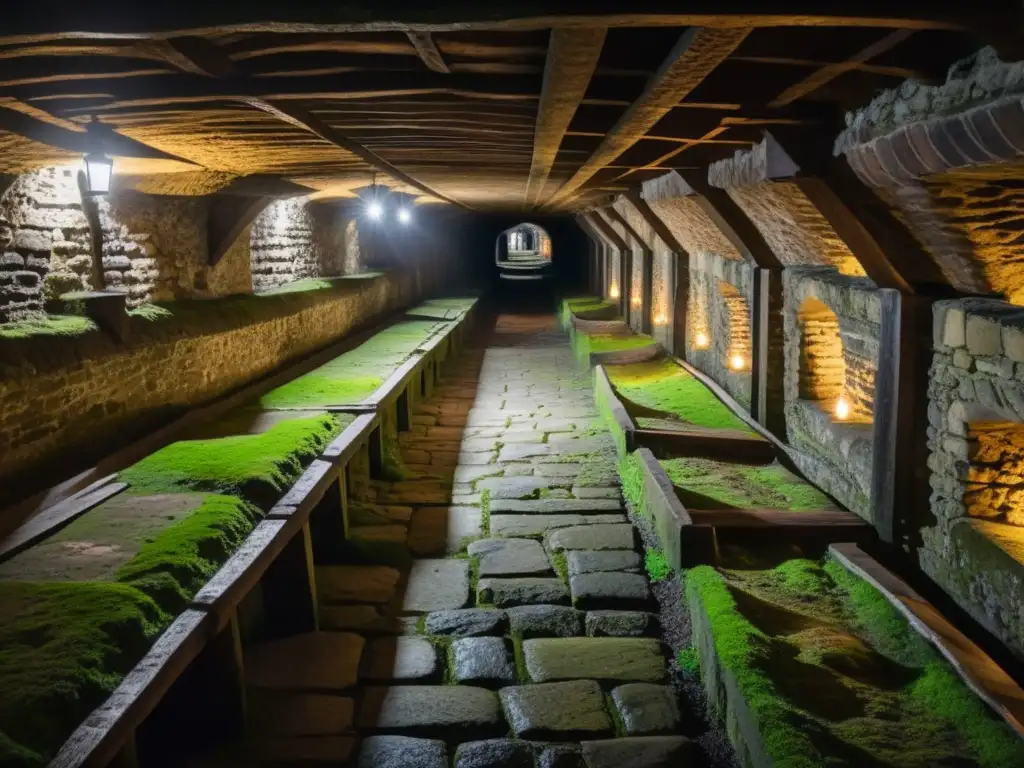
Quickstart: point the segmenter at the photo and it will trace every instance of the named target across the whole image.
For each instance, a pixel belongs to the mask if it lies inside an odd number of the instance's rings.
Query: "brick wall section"
[[[178,328],[173,320],[150,325],[137,320],[138,334],[122,347],[98,331],[76,339],[33,341],[0,350],[0,457],[0,507],[5,488],[14,491],[10,480],[17,476],[19,488],[24,488],[26,476],[55,456],[70,454],[80,465],[92,450],[141,431],[179,411],[210,400],[275,369],[285,361],[299,357],[339,339],[350,330],[416,300],[417,275],[412,272],[354,281],[352,287],[246,300],[268,302],[259,312],[223,309],[214,301],[196,328]],[[68,475],[72,462],[60,465],[62,477]]]
[[[793,458],[810,479],[862,517],[871,520],[870,497],[873,435],[871,423],[841,423],[817,401],[801,399],[800,375],[803,334],[800,312],[807,298],[813,298],[825,304],[837,317],[846,373],[845,389],[849,398],[869,412],[874,396],[874,378],[879,354],[878,343],[881,319],[878,294],[870,280],[844,276],[827,267],[791,267],[783,271],[785,368],[785,398],[786,428]]]
[[[928,438],[932,520],[921,521],[919,558],[922,568],[965,609],[1020,657],[1024,655],[1024,524],[1019,441],[1024,425],[1024,309],[994,300],[964,299],[934,304],[934,354],[929,379]],[[1001,445],[992,445],[1001,433],[1006,438]],[[997,424],[998,430],[985,430]]]
[[[295,280],[319,275],[316,252],[314,246],[314,222],[312,212],[304,199],[276,200],[266,207],[255,220],[252,227],[251,243],[253,291],[260,291],[276,287]]]

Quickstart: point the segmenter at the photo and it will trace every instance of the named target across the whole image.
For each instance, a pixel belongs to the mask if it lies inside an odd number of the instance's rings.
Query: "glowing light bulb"
[[[383,215],[383,206],[375,201],[370,203],[367,209],[367,214],[371,220],[377,221],[381,219]]]
[[[699,349],[704,349],[708,347],[709,343],[709,339],[706,333],[700,332],[696,334],[695,343],[695,347]]]
[[[665,313],[659,313],[655,316],[654,321],[655,325],[662,326],[667,323],[667,319]]]
[[[743,369],[745,365],[745,360],[743,356],[737,353],[731,356],[730,361],[731,368],[734,370],[739,371]]]
[[[850,404],[844,396],[840,396],[837,401],[835,407],[835,415],[837,419],[842,420],[848,419],[850,415]]]
[[[618,299],[620,296],[620,292],[618,287],[616,284],[612,284],[609,289],[609,294],[610,298],[614,299]]]
[[[641,298],[636,296],[634,296],[631,300],[632,305],[636,306],[640,306],[641,304]]]
[[[398,221],[403,224],[408,224],[411,220],[411,214],[408,209],[403,207],[404,208],[400,208],[397,214]]]

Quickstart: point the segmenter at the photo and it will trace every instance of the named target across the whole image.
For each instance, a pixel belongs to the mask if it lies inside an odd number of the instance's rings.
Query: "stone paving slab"
[[[547,575],[552,573],[552,567],[542,546],[536,541],[529,539],[501,538],[503,539],[487,539],[476,541],[469,545],[467,551],[470,556],[479,558],[479,576],[516,576]]]
[[[623,507],[622,502],[615,499],[596,499],[592,500],[572,499],[537,499],[499,498],[492,501],[490,508],[492,513],[571,514],[604,514],[621,511]],[[542,480],[537,480],[533,483],[542,483],[537,487],[557,486],[558,482],[546,482]]]
[[[617,571],[634,573],[639,571],[642,562],[638,552],[626,550],[609,550],[601,551],[573,550],[565,553],[569,575]]]
[[[359,635],[341,632],[312,632],[253,645],[246,649],[245,668],[246,683],[257,688],[300,691],[305,690],[345,690],[356,683],[365,640]]]
[[[590,515],[532,515],[492,514],[490,521],[491,534],[495,536],[518,537],[531,537],[540,536],[554,529],[593,525],[627,524],[625,516],[612,514]]]
[[[538,768],[587,768],[579,746],[575,744],[546,744],[538,746],[538,753],[537,764]]]
[[[460,639],[452,642],[451,651],[452,679],[458,683],[494,687],[513,685],[517,682],[516,670],[513,662],[511,647],[505,639],[500,637],[473,637]]]
[[[357,723],[364,730],[414,736],[436,736],[453,741],[463,741],[501,735],[506,729],[496,693],[482,688],[458,685],[421,685],[413,686],[369,687],[365,689]]]
[[[570,591],[575,605],[584,610],[595,609],[625,609],[636,608],[642,610],[650,606],[650,592],[646,577],[639,574],[615,572],[601,572],[574,575],[570,577]]]
[[[613,682],[662,682],[666,675],[666,666],[660,643],[657,639],[635,638],[558,638],[532,639],[523,642],[523,655],[530,678],[537,682],[586,679]]]
[[[475,484],[478,490],[489,490],[493,510],[496,503],[500,510],[510,500],[518,500],[533,496],[540,490],[560,485],[557,480],[549,478],[540,478],[529,476],[505,476],[481,479]]]
[[[533,604],[569,604],[570,596],[563,582],[556,578],[529,578],[488,578],[480,580],[478,586],[478,601],[502,607],[517,606]]]
[[[394,597],[401,574],[397,569],[386,566],[317,566],[315,570],[318,598],[322,603],[360,603],[383,604],[390,602]]]
[[[670,768],[690,768],[697,765],[697,756],[690,740],[681,736],[664,736],[660,737],[631,737],[600,741],[583,741],[581,746],[588,768]]]
[[[557,452],[553,446],[546,444],[527,444],[517,443],[503,446],[499,453],[498,457],[499,461],[513,461],[531,458],[541,456],[549,456]]]
[[[454,505],[446,507],[420,507],[414,511],[408,537],[408,546],[413,555],[424,556],[457,553],[463,549],[468,539],[477,538],[482,535],[482,510],[476,506]]]
[[[508,630],[509,622],[506,612],[494,609],[466,608],[468,609],[435,612],[427,615],[424,625],[425,630],[428,634],[467,637],[495,635],[503,635]]]
[[[448,768],[448,753],[445,741],[413,738],[401,736],[371,736],[362,742],[357,762],[356,768],[438,768]]]
[[[657,619],[653,614],[639,611],[601,610],[588,612],[585,619],[586,635],[593,637],[637,637],[652,636],[656,634],[658,627]]]
[[[512,633],[526,639],[538,637],[575,637],[583,634],[583,613],[574,608],[554,605],[529,605],[510,608],[506,611]]]
[[[611,696],[624,730],[631,736],[644,735],[671,734],[678,731],[680,724],[680,717],[675,695],[670,687],[644,683],[631,683],[617,687],[612,691]]]
[[[380,638],[372,642],[368,650],[368,662],[362,676],[364,680],[377,682],[416,681],[427,682],[439,677],[440,673],[436,652],[433,645],[425,638],[401,636]]]
[[[454,768],[533,768],[533,750],[528,743],[501,739],[463,743],[456,749]]]
[[[628,523],[607,525],[587,525],[562,528],[549,532],[547,539],[547,548],[552,551],[573,550],[592,550],[633,549],[635,541],[634,528]]]
[[[462,559],[444,559],[440,560],[413,560],[403,598],[403,610],[411,612],[426,612],[464,608],[469,600],[469,562]]]
[[[569,740],[598,737],[612,734],[612,724],[600,686],[594,681],[578,680],[569,682],[507,687],[500,691],[502,705],[511,728],[518,738],[545,740]]]

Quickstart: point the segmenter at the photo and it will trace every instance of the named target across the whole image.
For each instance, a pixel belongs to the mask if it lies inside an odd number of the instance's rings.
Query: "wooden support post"
[[[305,524],[292,538],[266,572],[261,581],[265,622],[268,640],[318,630],[318,612],[311,538],[309,525]]]
[[[411,423],[413,403],[410,389],[413,385],[413,381],[410,380],[395,401],[397,431],[402,432],[410,431]]]
[[[771,271],[761,268],[755,268],[754,273],[752,319],[752,367],[751,390],[751,414],[757,422],[763,425],[767,425],[767,396],[769,369],[768,352],[769,308],[771,281]]]
[[[641,332],[647,334],[651,334],[653,330],[652,316],[653,308],[653,253],[649,251],[644,251],[642,255],[643,262],[642,267],[642,303],[641,310],[643,314],[641,322]]]
[[[879,361],[875,382],[873,453],[871,500],[875,526],[882,541],[913,551],[917,542],[909,540],[926,517],[929,497],[927,459],[927,399],[924,395],[932,353],[932,302],[931,298],[902,294],[896,289],[881,289],[880,293],[881,323],[879,346]]]
[[[344,546],[347,536],[344,489],[344,472],[339,472],[337,480],[332,484],[310,513],[309,525],[312,542],[314,564],[335,564],[343,561],[345,553]]]
[[[784,391],[785,357],[782,331],[784,303],[782,285],[782,270],[755,267],[754,280],[752,331],[753,342],[751,416],[782,441],[786,441],[786,429]]]
[[[370,434],[368,439],[367,448],[369,456],[369,471],[371,479],[382,479],[383,475],[383,426],[379,424]]]
[[[685,359],[687,345],[688,323],[688,307],[690,284],[689,261],[688,256],[684,259],[684,255],[676,254],[673,260],[673,278],[672,339],[673,353],[678,357]]]

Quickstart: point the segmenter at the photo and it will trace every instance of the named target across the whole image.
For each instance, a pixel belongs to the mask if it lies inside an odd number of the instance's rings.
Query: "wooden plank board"
[[[50,764],[51,768],[102,768],[109,765],[122,748],[134,738],[135,729],[155,708],[171,686],[216,634],[216,618],[203,610],[187,609],[167,628],[144,657],[122,681],[108,699],[96,709],[73,733]]]
[[[699,544],[698,540],[689,534],[693,529],[693,522],[687,510],[678,499],[671,481],[658,461],[648,448],[639,448],[636,453],[643,475],[643,494],[642,501],[644,509],[640,511],[651,518],[664,553],[670,564],[677,571],[692,564],[687,552],[687,547]]]
[[[192,598],[191,607],[213,613],[216,617],[218,632],[230,620],[236,606],[252,589],[301,526],[297,517],[292,516],[287,519],[268,519],[259,523],[242,544],[198,593]]]
[[[863,528],[868,532],[871,526],[852,513],[839,510],[822,510],[802,512],[780,509],[754,508],[756,509],[688,509],[689,516],[695,524],[709,525],[718,528],[765,528],[774,527],[797,528]]]
[[[636,429],[636,444],[651,449],[654,454],[660,458],[699,457],[733,460],[743,462],[766,463],[773,461],[778,456],[774,445],[758,436],[734,430],[706,430],[702,429],[684,430],[644,429]]]
[[[269,513],[268,518],[280,517],[285,509],[289,510],[288,517],[295,516],[304,521],[342,471],[339,465],[318,458],[310,464],[296,482],[279,501]]]
[[[342,431],[325,449],[321,457],[324,460],[343,467],[347,464],[379,422],[379,416],[374,412],[365,413],[359,416]]]
[[[117,475],[111,475],[63,501],[45,510],[22,525],[0,543],[0,562],[7,560],[63,528],[85,513],[126,489],[128,485],[124,483],[110,482]]]
[[[903,615],[912,626],[942,654],[969,688],[992,708],[1020,737],[1024,739],[1024,690],[988,655],[948,621],[939,611],[901,579],[871,557],[855,544],[832,544],[828,550],[835,559],[852,573],[873,586]]]
[[[603,366],[598,365],[594,367],[595,395],[598,402],[604,402],[607,407],[616,426],[624,434],[625,450],[630,453],[635,447],[635,439],[636,425],[627,410],[619,400]]]

